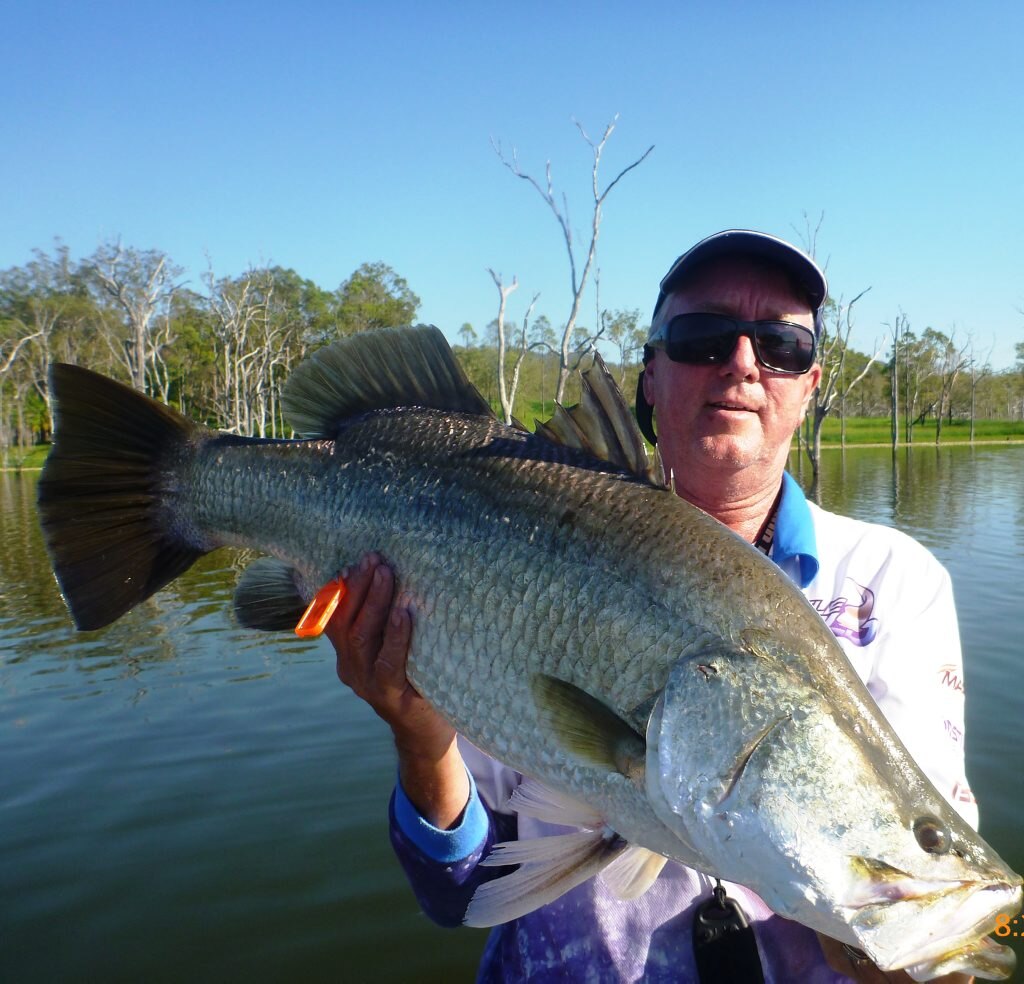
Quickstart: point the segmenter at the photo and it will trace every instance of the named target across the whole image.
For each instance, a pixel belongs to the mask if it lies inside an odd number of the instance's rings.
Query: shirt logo
[[[848,578],[843,584],[851,586],[850,594],[839,596],[828,602],[818,599],[811,599],[811,603],[823,618],[826,624],[836,637],[847,640],[853,644],[861,647],[869,645],[876,637],[878,630],[878,619],[872,616],[875,595],[873,591]]]
[[[943,722],[945,730],[950,739],[957,745],[963,745],[964,735],[962,728],[948,719]]]
[[[941,685],[949,689],[962,694],[964,691],[964,685],[960,667],[953,664],[946,664],[939,668],[939,681]]]
[[[955,783],[952,792],[952,798],[955,802],[959,802],[967,804],[974,804],[977,802],[966,781]]]

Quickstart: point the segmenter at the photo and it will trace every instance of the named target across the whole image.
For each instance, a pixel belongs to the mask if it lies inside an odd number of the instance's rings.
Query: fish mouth
[[[856,875],[854,892],[844,902],[845,907],[852,910],[868,910],[875,906],[883,906],[902,901],[914,901],[924,904],[933,904],[941,899],[960,894],[972,895],[984,891],[1002,891],[1014,896],[1020,901],[1022,878],[1011,871],[992,866],[980,871],[970,878],[940,877],[932,879],[916,876],[880,859],[863,856],[851,856],[849,860]]]
[[[902,878],[872,885],[861,898],[847,901],[846,908],[855,912],[849,923],[860,944],[882,969],[938,967],[959,956],[963,969],[978,973],[992,965],[998,969],[1009,960],[1012,973],[1012,952],[995,944],[984,946],[981,941],[998,927],[1000,917],[1011,920],[1021,909],[1021,884],[1003,880],[989,881],[970,880],[938,882],[915,878],[908,874]],[[909,919],[910,911],[897,916],[908,904],[921,913],[941,914],[941,918],[921,920],[922,932],[914,932],[918,920]],[[941,924],[941,936],[927,929]]]
[[[955,973],[962,974],[987,980],[1003,980],[1011,978],[1016,968],[1016,954],[1009,946],[998,943],[990,937],[983,936],[960,947],[946,952],[939,957],[901,968],[914,980],[929,980]]]
[[[994,883],[981,883],[974,881],[965,881],[938,883],[909,879],[907,885],[890,885],[870,900],[845,904],[845,908],[864,914],[863,921],[870,921],[872,917],[895,903],[909,901],[917,903],[923,907],[932,906],[941,901],[955,901],[960,906],[968,899],[978,897],[979,901],[986,898],[983,893],[1000,893],[1008,896],[1008,901],[1002,906],[993,909],[990,903],[985,909],[994,926],[996,916],[1021,905],[1021,887],[1008,882]],[[862,916],[856,916],[855,921],[861,920]]]

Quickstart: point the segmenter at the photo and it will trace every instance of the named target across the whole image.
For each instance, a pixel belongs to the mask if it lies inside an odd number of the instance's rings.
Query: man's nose
[[[722,364],[722,371],[730,373],[746,378],[758,378],[760,368],[756,355],[752,339],[747,334],[740,334],[731,354]]]

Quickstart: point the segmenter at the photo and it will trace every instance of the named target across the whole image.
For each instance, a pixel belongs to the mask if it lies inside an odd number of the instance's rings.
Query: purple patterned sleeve
[[[432,850],[430,854],[424,849],[422,836],[409,825],[406,799],[400,787],[396,787],[389,806],[390,834],[392,846],[423,912],[434,922],[445,927],[460,927],[472,895],[480,884],[509,873],[510,868],[481,866],[479,862],[496,842],[516,839],[516,816],[491,812],[473,788],[470,801],[458,826],[462,826],[467,814],[473,813],[473,825],[478,825],[483,838],[463,856],[452,859],[439,859],[431,854],[444,854],[444,851]]]

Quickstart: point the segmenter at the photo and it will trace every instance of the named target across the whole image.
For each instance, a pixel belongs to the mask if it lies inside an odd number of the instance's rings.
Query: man
[[[949,577],[927,551],[898,532],[832,515],[810,504],[784,470],[793,433],[803,418],[822,371],[813,358],[828,286],[814,261],[781,239],[740,229],[709,236],[678,259],[661,283],[637,394],[637,420],[658,449],[677,493],[762,549],[796,581],[825,618],[890,721],[936,786],[976,825],[977,813],[963,774],[962,734],[962,693],[940,682],[963,672]],[[391,809],[393,842],[424,910],[442,924],[457,925],[474,886],[502,870],[477,866],[490,844],[514,834],[516,821],[503,807],[519,776],[459,741],[450,726],[408,686],[403,667],[413,626],[407,612],[392,605],[393,575],[373,554],[347,577],[349,592],[327,631],[338,653],[338,675],[392,727],[398,752],[399,782]],[[698,981],[691,934],[695,908],[711,896],[712,885],[704,875],[670,862],[648,892],[630,903],[616,899],[594,878],[549,905],[494,930],[483,959],[480,979]],[[755,928],[757,959],[768,982],[906,981],[904,973],[883,974],[862,955],[771,913],[760,899],[740,886],[724,886]],[[544,833],[539,821],[519,818],[519,836]]]

